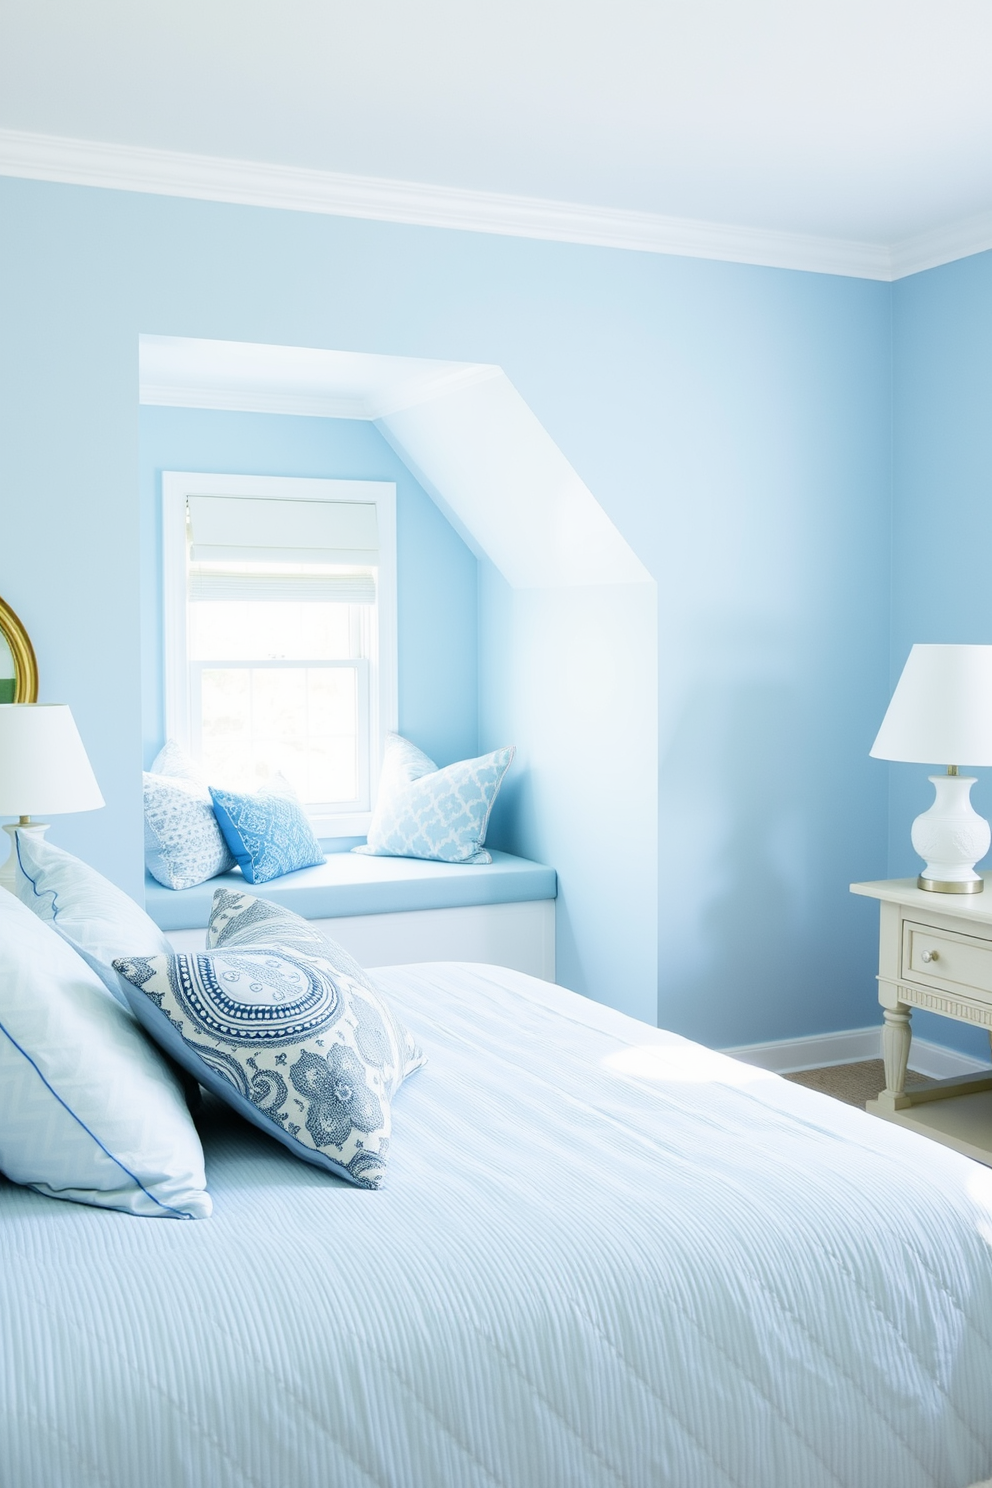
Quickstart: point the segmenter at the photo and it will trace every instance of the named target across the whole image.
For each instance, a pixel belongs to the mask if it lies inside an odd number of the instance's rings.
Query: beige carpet
[[[846,1103],[863,1108],[868,1100],[874,1099],[885,1086],[883,1061],[879,1059],[796,1072],[784,1078],[830,1095]],[[932,1083],[929,1077],[910,1071],[907,1078],[907,1088],[911,1089]]]

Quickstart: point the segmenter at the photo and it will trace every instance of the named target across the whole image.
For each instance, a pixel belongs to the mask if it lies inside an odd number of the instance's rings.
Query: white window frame
[[[386,482],[205,474],[167,471],[162,474],[162,547],[165,732],[190,751],[192,739],[191,665],[188,658],[187,501],[190,496],[226,496],[278,500],[307,500],[375,504],[377,511],[379,554],[376,603],[368,669],[368,779],[370,807],[374,807],[386,733],[398,728],[398,708],[395,484]],[[372,811],[345,810],[309,814],[316,835],[323,839],[366,835]]]

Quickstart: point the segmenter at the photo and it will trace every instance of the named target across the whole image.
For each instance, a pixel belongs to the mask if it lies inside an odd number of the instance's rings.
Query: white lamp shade
[[[992,765],[992,645],[958,645],[914,644],[870,753],[876,758],[937,765]]]
[[[0,704],[0,816],[44,815],[92,810],[105,804],[69,707],[65,705]]]

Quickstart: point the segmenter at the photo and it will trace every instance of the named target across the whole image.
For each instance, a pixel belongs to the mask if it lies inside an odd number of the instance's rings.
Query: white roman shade
[[[187,503],[191,563],[292,563],[377,566],[379,545],[376,506],[371,503],[189,495]]]
[[[328,574],[246,572],[214,568],[206,569],[191,564],[189,575],[189,598],[193,601],[263,601],[373,604],[377,601],[375,574],[371,570]]]

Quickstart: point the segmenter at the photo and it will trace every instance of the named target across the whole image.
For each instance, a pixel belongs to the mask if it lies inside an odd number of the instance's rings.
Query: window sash
[[[190,500],[203,496],[268,503],[310,501],[323,504],[341,502],[374,508],[378,549],[375,556],[365,549],[345,557],[341,549],[333,551],[334,563],[376,568],[376,604],[352,605],[352,622],[364,638],[356,654],[369,657],[369,800],[376,798],[385,733],[398,727],[396,548],[396,486],[388,481],[238,475],[166,470],[162,474],[162,551],[165,737],[173,737],[195,755],[191,711],[192,682],[188,654],[188,571],[190,552],[188,511]],[[370,811],[334,807],[327,811],[307,811],[318,838],[362,837],[368,831]],[[321,557],[309,549],[297,558],[283,550],[278,561],[314,565]],[[225,557],[210,555],[226,567],[247,560],[247,555]],[[250,556],[257,561],[257,549]]]
[[[189,662],[191,739],[195,759],[202,759],[202,675],[204,671],[245,670],[294,670],[349,669],[356,673],[356,770],[357,794],[352,800],[329,801],[302,800],[309,814],[316,817],[351,812],[366,812],[370,810],[369,747],[370,740],[369,661],[364,658],[318,661],[286,659],[268,660],[231,660],[214,658]]]

